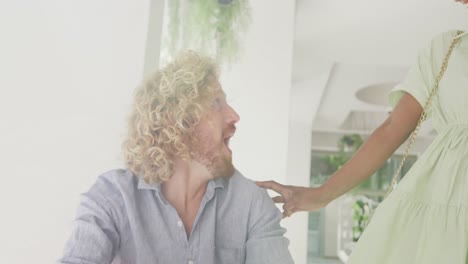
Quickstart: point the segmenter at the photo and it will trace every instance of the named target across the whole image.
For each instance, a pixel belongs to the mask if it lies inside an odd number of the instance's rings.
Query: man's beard
[[[224,146],[222,144],[220,148],[210,148],[206,146],[207,143],[200,142],[194,146],[193,156],[192,158],[198,162],[206,167],[208,171],[212,174],[213,178],[218,178],[229,177],[234,174],[235,169],[232,163],[232,159],[231,155],[225,154]]]

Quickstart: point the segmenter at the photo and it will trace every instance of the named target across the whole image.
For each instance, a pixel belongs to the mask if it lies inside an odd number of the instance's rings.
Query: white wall
[[[143,75],[145,76],[158,69],[159,68],[161,53],[162,39],[163,27],[165,27],[164,23],[165,7],[165,1],[161,0],[149,0],[151,1],[149,13],[146,45],[145,48],[144,71]]]
[[[0,193],[0,206],[2,214],[0,219],[0,263],[52,263],[59,257],[69,233],[80,193],[87,190],[98,174],[116,167],[121,167],[120,148],[132,92],[142,76],[148,17],[149,0],[129,1],[96,1],[86,0],[76,1],[50,0],[40,1],[1,1],[0,6],[0,156],[2,187]]]
[[[236,136],[232,140],[234,160],[237,167],[248,177],[259,180],[268,179],[284,180],[286,176],[286,161],[287,153],[292,61],[292,41],[294,24],[294,4],[292,0],[287,3],[283,1],[258,0],[251,2],[252,8],[252,22],[243,42],[244,49],[240,60],[236,64],[224,67],[221,76],[221,82],[227,94],[229,102],[240,115]]]

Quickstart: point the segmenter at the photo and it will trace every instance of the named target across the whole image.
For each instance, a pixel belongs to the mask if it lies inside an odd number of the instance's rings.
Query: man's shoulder
[[[99,175],[98,180],[107,181],[108,181],[114,184],[129,184],[133,185],[138,183],[138,177],[134,175],[132,171],[128,169],[114,169],[103,173]]]
[[[244,176],[243,174],[236,170],[234,174],[229,178],[228,182],[229,190],[237,195],[243,196],[244,198],[257,199],[261,196],[268,196],[266,190],[257,186],[254,181]]]
[[[243,174],[236,170],[233,175],[229,179],[229,183],[230,187],[237,188],[235,189],[240,188],[247,191],[257,191],[261,189],[254,183],[254,181],[244,176]]]
[[[265,189],[256,185],[254,181],[243,176],[240,172],[236,171],[233,176],[229,180],[229,191],[231,200],[230,202],[246,210],[249,212],[249,217],[258,219],[259,218],[267,218],[281,220],[281,213],[276,206]]]
[[[138,185],[138,178],[130,170],[126,169],[114,169],[103,173],[99,175],[94,185],[91,187],[90,192],[98,192],[109,195],[114,194],[119,194],[126,193],[133,190],[137,189]]]

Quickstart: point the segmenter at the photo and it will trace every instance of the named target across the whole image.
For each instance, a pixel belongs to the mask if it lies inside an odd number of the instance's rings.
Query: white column
[[[325,63],[319,67],[309,68],[310,72],[305,79],[296,79],[293,83],[291,90],[288,140],[287,165],[287,177],[284,183],[290,185],[309,186],[310,182],[310,174],[312,123],[314,119],[325,87],[328,80],[331,64]],[[291,240],[291,249],[294,253],[296,263],[307,263],[308,225],[308,213],[297,213],[292,217],[284,220],[285,227],[288,228],[289,236]]]

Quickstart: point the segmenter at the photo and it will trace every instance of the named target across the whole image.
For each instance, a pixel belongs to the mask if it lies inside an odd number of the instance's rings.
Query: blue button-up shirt
[[[249,263],[287,264],[294,263],[288,250],[288,241],[284,236],[285,230],[280,226],[281,214],[265,191],[236,171],[232,177],[213,180],[209,182],[194,223],[191,235],[187,238],[184,226],[174,207],[165,199],[159,184],[152,185],[148,184],[128,170],[113,170],[100,176],[88,192],[83,195],[73,227],[71,236],[65,247],[63,256],[57,263],[89,264],[93,263],[134,264],[194,264]]]

